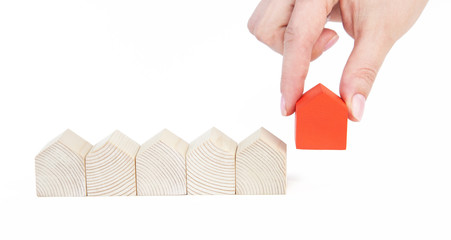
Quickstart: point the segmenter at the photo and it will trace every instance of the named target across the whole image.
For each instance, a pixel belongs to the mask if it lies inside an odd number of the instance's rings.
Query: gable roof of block
[[[305,93],[303,95],[299,101],[297,102],[296,107],[302,107],[307,105],[313,101],[315,99],[320,96],[325,96],[333,102],[334,102],[337,107],[341,107],[345,109],[346,111],[346,106],[343,100],[333,92],[326,87],[320,83]]]

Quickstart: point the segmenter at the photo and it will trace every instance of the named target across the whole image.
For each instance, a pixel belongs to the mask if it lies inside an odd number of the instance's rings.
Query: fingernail
[[[325,46],[323,51],[325,51],[329,49],[338,41],[339,37],[340,36],[336,35],[335,36],[331,38],[327,44]]]
[[[365,102],[366,101],[365,97],[361,94],[355,94],[352,98],[352,114],[357,121],[360,121],[362,118],[364,112]]]
[[[285,104],[285,100],[283,96],[281,98],[281,106],[280,104],[281,109],[281,113],[283,116],[287,116],[287,113]]]

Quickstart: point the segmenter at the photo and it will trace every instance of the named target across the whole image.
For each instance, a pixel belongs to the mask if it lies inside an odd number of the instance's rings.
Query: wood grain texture
[[[87,193],[88,196],[129,196],[136,195],[135,159],[137,153],[139,149],[140,145],[119,131],[116,131],[93,147],[86,157],[86,171]]]
[[[67,130],[47,144],[35,158],[36,186],[36,192],[38,197],[67,197],[86,196],[85,171],[84,160],[87,153],[93,146],[70,130]]]
[[[185,157],[189,144],[171,132],[165,129],[142,145],[137,155],[136,160],[137,188],[137,195],[141,196],[160,195],[186,195],[186,180]]]
[[[261,128],[241,142],[238,146],[236,157],[236,195],[258,195],[281,194],[286,194],[286,144],[279,139],[264,128]]]
[[[202,195],[225,194],[235,194],[235,156],[237,145],[237,143],[215,128],[212,128],[190,144],[189,148],[186,155],[187,179],[187,193],[191,195]]]

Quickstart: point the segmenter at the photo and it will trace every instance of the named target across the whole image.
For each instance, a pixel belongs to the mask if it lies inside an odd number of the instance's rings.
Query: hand
[[[333,21],[342,21],[345,30],[354,40],[354,48],[348,60],[342,75],[340,86],[340,94],[348,108],[350,120],[360,121],[362,117],[365,103],[378,71],[392,46],[415,22],[426,5],[427,0],[262,0],[257,7],[248,23],[249,30],[259,40],[283,56],[281,87],[282,98],[281,103],[281,110],[283,115],[291,115],[295,110],[295,104],[302,95],[310,62],[318,57],[338,40],[338,35],[333,30],[324,28],[328,18]]]

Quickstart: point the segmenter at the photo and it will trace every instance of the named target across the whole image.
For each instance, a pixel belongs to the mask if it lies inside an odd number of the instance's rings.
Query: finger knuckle
[[[285,30],[284,37],[284,42],[286,43],[290,43],[294,41],[298,38],[298,34],[295,28],[289,25],[288,25]]]
[[[344,73],[340,89],[340,95],[344,96],[349,94],[349,91],[353,92],[352,88],[353,89],[358,89],[362,93],[368,95],[376,78],[377,72],[376,68],[370,67],[361,67],[354,72]]]
[[[377,70],[374,69],[376,68],[370,67],[362,67],[364,68],[360,68],[357,74],[357,77],[363,81],[363,83],[369,87],[371,87],[373,84],[376,78],[377,74]]]
[[[266,28],[259,27],[255,27],[254,30],[254,36],[261,42],[269,46],[273,46],[275,44],[276,38],[276,33],[268,31]]]
[[[285,30],[284,35],[284,45],[292,45],[299,44],[302,38],[302,43],[300,47],[307,48],[304,50],[307,50],[308,46],[312,46],[316,43],[316,39],[308,37],[302,37],[298,29],[295,27],[288,25]]]

